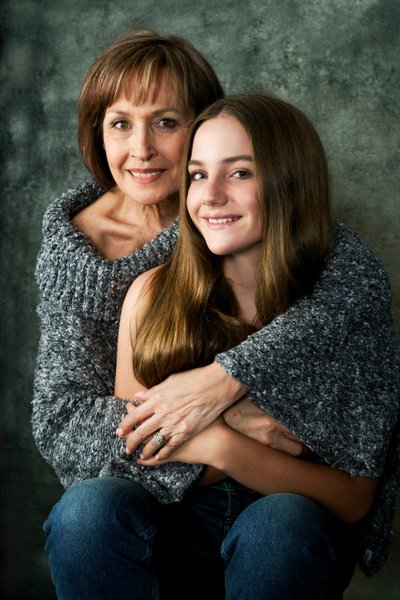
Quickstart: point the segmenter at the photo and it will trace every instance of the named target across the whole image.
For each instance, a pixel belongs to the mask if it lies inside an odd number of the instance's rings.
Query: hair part
[[[81,154],[86,167],[100,185],[106,190],[113,189],[115,182],[109,168],[103,145],[103,123],[106,110],[122,95],[134,103],[140,105],[147,101],[154,101],[159,91],[160,84],[165,81],[174,101],[178,101],[184,112],[191,117],[195,116],[214,101],[223,96],[222,87],[213,69],[203,55],[189,42],[183,37],[176,35],[163,36],[150,29],[134,29],[125,33],[107,48],[94,62],[85,77],[78,102],[78,141]]]
[[[260,92],[227,97],[216,101],[195,120],[188,135],[182,163],[181,177],[180,234],[176,250],[170,262],[156,272],[151,285],[148,308],[138,332],[134,347],[133,367],[138,379],[146,385],[153,385],[173,372],[211,362],[217,353],[226,350],[244,339],[254,328],[238,318],[238,307],[231,287],[222,272],[222,259],[212,254],[191,220],[185,204],[190,184],[187,166],[190,159],[195,134],[204,122],[223,116],[233,117],[244,127],[252,145],[262,224],[262,246],[256,300],[258,317],[263,326],[285,311],[304,295],[310,294],[323,269],[332,246],[333,226],[328,167],[325,153],[317,132],[304,113],[289,103],[273,95]]]

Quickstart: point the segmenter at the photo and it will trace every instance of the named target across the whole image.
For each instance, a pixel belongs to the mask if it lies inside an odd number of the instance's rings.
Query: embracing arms
[[[146,295],[145,290],[147,282],[152,275],[154,269],[137,278],[127,293],[121,313],[119,330],[115,390],[115,394],[127,400],[139,397],[144,388],[137,380],[132,368],[132,337],[134,341],[136,323],[145,300]],[[197,416],[203,428],[217,418],[227,399],[231,403],[242,396],[243,386],[230,377],[216,363],[207,368],[223,375],[221,382],[211,381],[214,409],[204,402],[204,397],[196,390],[192,396],[189,392],[185,398],[185,405],[177,408],[176,412],[168,411],[161,430],[166,439],[170,450],[187,436],[185,413],[189,404],[191,413]],[[241,398],[223,415],[227,423],[233,428],[263,443],[297,456],[305,450],[303,444],[282,425],[247,399]],[[140,453],[145,457],[161,449],[154,442],[153,416],[140,423],[140,434],[146,445]],[[131,419],[138,421],[142,406],[133,407],[129,406],[130,410],[117,431],[118,436],[125,437]],[[128,455],[135,450],[132,433],[128,438],[126,446]],[[175,428],[176,434],[169,445],[169,427]],[[190,373],[202,373],[204,369],[194,369]],[[160,452],[161,458],[164,447]]]
[[[231,429],[220,419],[205,430],[181,446],[170,458],[163,461],[154,457],[147,460],[140,460],[141,464],[154,465],[169,461],[198,462],[201,458],[206,464],[218,469],[247,487],[265,495],[276,493],[295,493],[309,498],[322,506],[340,520],[347,523],[356,523],[364,518],[371,506],[376,488],[376,481],[365,478],[353,478],[343,471],[328,466],[299,459],[264,445]]]
[[[248,418],[254,429],[254,436],[247,435],[248,426],[244,425],[245,435],[228,426],[222,418],[218,418],[203,430],[175,450],[169,458],[162,459],[162,449],[153,456],[143,451],[138,461],[142,465],[154,467],[169,462],[202,463],[225,476],[229,476],[246,486],[263,494],[286,492],[299,494],[307,497],[320,504],[339,519],[347,523],[358,523],[367,513],[373,500],[376,484],[372,479],[351,477],[343,471],[292,456],[263,443],[257,439],[262,428],[254,424],[258,417],[259,409],[250,403],[242,412],[240,402],[236,407],[237,415],[232,415],[239,424]],[[136,380],[132,371],[131,354],[131,334],[135,334],[136,319],[145,295],[143,288],[150,274],[146,274],[138,279],[129,290],[121,315],[116,376],[116,393],[127,398],[137,395],[138,390],[142,387]],[[151,425],[147,430],[145,420],[139,427],[146,442],[159,451],[159,446],[147,438],[153,434]],[[138,413],[142,407],[128,404],[128,419]],[[160,430],[163,435],[167,435],[165,424]],[[125,432],[120,428],[118,432],[123,438]]]
[[[399,381],[398,352],[391,315],[390,288],[383,268],[367,247],[342,225],[338,225],[336,245],[326,269],[311,296],[303,298],[286,312],[238,346],[216,357],[216,361],[210,366],[174,375],[151,389],[136,396],[144,402],[133,415],[127,415],[121,426],[131,451],[164,425],[168,442],[159,453],[160,459],[167,458],[182,443],[208,425],[247,391],[252,401],[284,425],[314,451],[333,465],[357,475],[379,477],[390,437],[383,433],[391,430],[397,417],[399,401],[397,392]],[[151,456],[155,448],[147,445],[144,456]],[[145,420],[141,427],[130,433],[132,427]],[[191,412],[192,401],[197,411]]]

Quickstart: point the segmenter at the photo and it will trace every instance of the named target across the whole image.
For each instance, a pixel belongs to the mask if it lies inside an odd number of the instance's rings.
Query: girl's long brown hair
[[[157,271],[148,288],[148,304],[139,324],[133,350],[133,366],[136,377],[146,386],[151,386],[175,372],[211,363],[217,353],[228,349],[241,341],[256,329],[238,318],[238,306],[228,281],[224,278],[221,259],[209,251],[203,238],[193,224],[186,209],[186,199],[190,182],[187,169],[195,134],[201,124],[222,114],[235,118],[242,124],[252,143],[255,172],[259,190],[259,200],[262,223],[262,246],[256,303],[259,320],[263,326],[285,311],[301,297],[310,293],[323,268],[332,244],[333,232],[328,168],[324,150],[319,137],[310,121],[301,111],[285,101],[267,93],[254,93],[223,98],[215,102],[196,119],[189,133],[183,158],[181,180],[180,237],[173,258]]]

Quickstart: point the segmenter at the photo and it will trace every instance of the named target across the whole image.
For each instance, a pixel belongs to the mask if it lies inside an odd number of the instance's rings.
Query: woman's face
[[[259,205],[257,183],[254,172],[254,161],[252,145],[246,132],[242,126],[235,118],[224,115],[204,122],[195,134],[188,168],[190,179],[187,201],[187,209],[192,220],[204,238],[212,253],[224,256],[254,253],[259,255],[261,244],[261,217]]]
[[[143,205],[157,204],[169,199],[176,194],[178,187],[178,178],[179,166],[189,123],[192,116],[185,113],[176,95],[167,92],[165,84],[161,82],[158,94],[153,102],[149,102],[139,105],[134,104],[124,96],[118,98],[106,111],[103,123],[103,142],[107,160],[118,190],[124,195]]]

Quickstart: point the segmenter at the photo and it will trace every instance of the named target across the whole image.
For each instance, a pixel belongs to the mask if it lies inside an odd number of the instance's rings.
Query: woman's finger
[[[146,406],[141,404],[137,406],[130,402],[127,402],[126,405],[127,414],[118,426],[116,432],[119,437],[126,437],[134,428],[142,423],[154,414],[152,410],[151,406]]]
[[[279,443],[275,445],[276,449],[280,450],[286,453],[296,457],[301,456],[305,451],[306,446],[299,440],[293,439],[292,434],[288,433],[284,433],[280,436]]]

